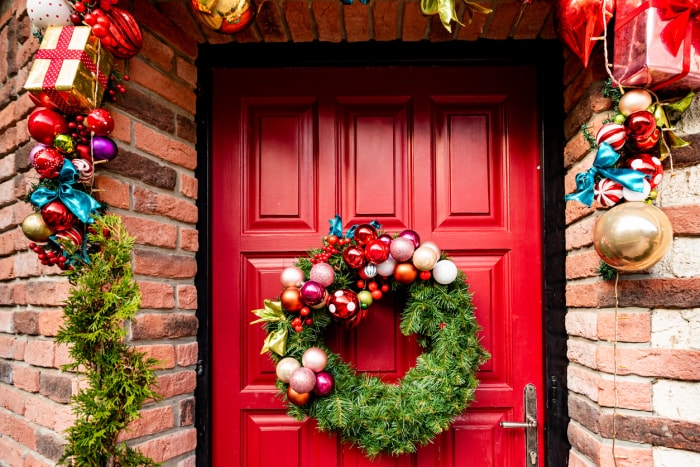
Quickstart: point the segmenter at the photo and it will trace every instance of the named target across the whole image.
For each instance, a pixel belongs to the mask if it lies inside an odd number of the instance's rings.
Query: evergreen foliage
[[[334,376],[335,387],[329,396],[312,398],[310,402],[300,407],[289,404],[288,413],[296,419],[315,418],[319,430],[337,432],[343,440],[361,448],[369,458],[373,458],[382,452],[396,455],[415,452],[418,447],[430,443],[439,434],[449,428],[453,418],[463,413],[474,396],[478,382],[476,375],[479,366],[489,358],[478,337],[479,327],[475,319],[471,296],[464,275],[462,271],[452,284],[442,285],[432,280],[426,281],[418,280],[407,286],[392,282],[392,290],[406,298],[400,328],[402,333],[407,336],[415,334],[423,352],[398,384],[386,384],[377,377],[360,374],[338,354],[331,352],[324,342],[324,330],[331,322],[325,310],[313,310],[313,324],[296,333],[291,327],[289,319],[266,323],[267,332],[273,332],[288,326],[287,357],[293,357],[300,361],[305,350],[311,347],[323,348],[329,356],[326,370]],[[352,288],[358,278],[355,272],[349,269],[340,255],[335,255],[329,261],[336,271],[335,283],[328,288],[329,293],[342,288]],[[308,275],[312,265],[308,258],[300,258],[296,264]],[[281,398],[286,399],[287,383],[277,382]],[[271,352],[272,359],[278,362],[281,357]],[[318,251],[311,250],[309,257]]]
[[[64,306],[65,319],[56,341],[68,345],[73,363],[64,366],[63,371],[73,371],[87,380],[88,386],[82,389],[72,399],[73,410],[77,417],[76,423],[68,430],[66,450],[59,463],[66,465],[100,467],[155,466],[155,462],[123,443],[117,443],[117,437],[130,423],[138,418],[141,406],[147,399],[157,399],[158,395],[153,388],[156,378],[153,368],[156,360],[148,359],[125,343],[125,323],[133,319],[140,306],[140,293],[131,269],[131,254],[135,240],[128,235],[118,216],[97,217],[87,241],[92,245],[89,261],[75,266],[68,274],[73,287]]]

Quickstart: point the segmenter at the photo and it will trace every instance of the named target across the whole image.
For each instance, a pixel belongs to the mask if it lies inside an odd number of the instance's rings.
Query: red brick
[[[13,315],[13,324],[16,333],[21,334],[35,335],[38,334],[38,312],[33,310],[26,311],[16,311]]]
[[[426,38],[428,18],[420,11],[419,3],[411,1],[404,3],[403,22],[402,35],[401,39],[404,41],[408,41],[413,42],[422,40]]]
[[[40,378],[40,394],[56,402],[65,404],[69,402],[72,395],[73,377],[68,374],[61,374],[49,371],[42,371]]]
[[[8,335],[4,335],[0,334],[0,358],[12,358],[12,354],[13,346],[15,340],[12,336]],[[12,313],[8,311],[7,313],[10,317]]]
[[[190,456],[178,462],[177,467],[195,467],[196,465],[196,456]]]
[[[157,246],[172,249],[176,248],[177,244],[177,227],[171,224],[163,223],[153,219],[126,215],[122,215],[122,221],[128,233],[135,238],[137,243],[142,245]]]
[[[464,26],[460,26],[457,37],[459,40],[474,41],[480,38],[483,34],[486,23],[489,17],[488,14],[475,13],[470,22],[469,19],[468,10],[466,7],[462,19]],[[493,4],[490,2],[479,2],[479,4],[490,9]]]
[[[180,249],[187,251],[196,252],[199,250],[198,231],[193,229],[180,228]]]
[[[692,236],[700,235],[700,205],[683,205],[681,206],[664,207],[663,210],[671,222],[673,230],[674,236],[683,236],[687,235]]]
[[[47,340],[33,339],[28,341],[24,357],[24,360],[29,364],[42,367],[53,367],[54,361],[55,345],[53,341]]]
[[[397,25],[399,2],[393,1],[375,1],[372,7],[372,11],[374,22],[374,38],[378,41],[392,41],[397,39],[398,29]]]
[[[258,14],[255,21],[259,29],[263,36],[265,42],[269,42],[273,43],[284,42],[288,41],[285,31],[280,10],[278,4],[275,2],[262,2],[259,7]]]
[[[512,2],[510,3],[502,3],[498,4],[494,11],[491,22],[488,28],[485,32],[484,37],[490,39],[506,39],[510,36],[516,17],[519,13],[521,4],[520,2]]]
[[[141,308],[169,309],[174,307],[175,303],[174,298],[174,291],[172,286],[166,283],[140,281],[138,284],[142,295]]]
[[[567,169],[572,167],[576,163],[582,160],[592,149],[589,141],[587,141],[582,132],[578,131],[573,138],[568,141],[564,149],[564,165]]]
[[[68,282],[62,280],[58,282],[52,281],[33,280],[23,284],[26,295],[24,304],[29,304],[43,306],[62,306],[67,298],[71,287]]]
[[[143,29],[150,30],[154,32],[164,39],[166,43],[171,44],[191,58],[197,58],[197,41],[187,32],[191,29],[183,29],[179,27],[152,5],[147,2],[134,1],[133,15]],[[132,69],[131,73],[135,74]],[[133,58],[130,62],[132,64]]]
[[[13,312],[9,310],[0,310],[0,332],[10,333],[14,333],[14,325]]]
[[[197,436],[194,428],[180,430],[136,445],[134,447],[157,462],[162,462],[194,450],[197,443]]]
[[[183,58],[178,56],[175,61],[176,67],[176,72],[177,76],[188,84],[194,89],[197,85],[197,67],[191,62]]]
[[[310,3],[316,23],[318,36],[318,40],[322,42],[332,42],[336,43],[342,41],[339,19],[339,8],[343,8],[339,2],[333,1],[314,1]]]
[[[130,76],[133,82],[153,91],[168,101],[178,106],[193,115],[196,113],[196,97],[193,90],[183,85],[173,81],[171,78],[152,67],[137,56],[129,60],[130,72]]]
[[[136,249],[134,253],[134,271],[138,274],[168,278],[192,278],[196,275],[197,269],[196,259],[192,256],[168,254],[154,251]]]
[[[189,310],[197,310],[197,288],[191,285],[179,285],[177,288],[177,303],[179,308]]]
[[[27,338],[16,338],[13,344],[12,355],[13,359],[20,361],[25,359],[25,355],[27,346]]]
[[[39,334],[46,336],[56,336],[60,328],[64,322],[64,314],[62,309],[46,309],[48,310],[43,310],[38,314],[37,325]]]
[[[174,140],[172,136],[160,133],[149,127],[135,121],[134,126],[134,136],[136,148],[151,154],[167,161],[189,169],[194,169],[197,165],[197,155],[195,149],[191,145],[178,141]]]
[[[137,352],[144,353],[146,358],[152,358],[158,361],[154,369],[159,370],[175,368],[175,349],[173,345],[165,344],[160,344],[158,345],[142,345],[134,346],[134,348]]]
[[[538,36],[544,25],[550,13],[552,5],[545,2],[534,2],[529,4],[525,4],[524,12],[513,36],[516,39],[534,39]]]
[[[589,217],[569,227],[566,232],[566,249],[569,251],[592,246],[593,242],[593,231],[595,226],[596,218],[593,217]]]
[[[26,398],[28,393],[26,392],[7,385],[0,385],[0,407],[7,409],[17,414],[21,415],[25,415],[25,408]]]
[[[165,72],[170,72],[173,68],[173,63],[174,53],[173,49],[148,31],[143,31],[143,45],[140,52],[141,56],[146,58],[156,65]]]
[[[74,360],[70,356],[70,350],[68,345],[62,344],[57,344],[55,348],[55,353],[54,368],[61,368],[62,366],[72,364]]]
[[[14,386],[23,390],[34,393],[39,392],[40,384],[40,370],[30,366],[18,364],[14,366],[13,373],[13,378]]]
[[[692,350],[659,349],[653,348],[647,349],[627,348],[617,348],[617,373],[622,375],[631,374],[642,376],[662,377],[681,380],[700,380],[700,351]],[[612,374],[615,370],[612,347],[605,347],[597,348],[597,368]]]
[[[358,1],[359,2],[354,2],[350,5],[345,5],[343,9],[343,15],[346,34],[348,42],[367,42],[370,38],[369,19],[370,5],[365,5]]]
[[[53,462],[48,462],[41,459],[31,452],[26,455],[24,462],[24,467],[52,467],[56,464]]]
[[[26,396],[24,416],[28,421],[44,427],[53,430],[61,413],[61,407],[70,409],[68,405],[59,404],[43,396],[36,394],[31,394]]]
[[[585,205],[576,201],[570,201],[566,203],[565,214],[565,219],[567,226],[595,212],[595,208],[591,207],[588,207]]]
[[[7,280],[15,278],[14,267],[14,261],[15,263],[14,257],[6,257],[4,258],[0,258],[0,280]]]
[[[109,107],[109,110],[113,118],[115,124],[115,128],[109,136],[115,140],[122,141],[128,144],[131,144],[131,125],[132,121],[130,116],[120,111],[116,108]]]
[[[184,222],[193,224],[197,222],[198,216],[198,211],[196,205],[190,201],[173,197],[165,194],[159,194],[141,187],[134,187],[134,210],[142,213],[163,215],[170,218]]]
[[[652,410],[652,382],[622,381],[619,377],[616,383],[607,379],[601,379],[599,388],[598,401],[600,405],[608,407],[620,407],[635,410],[648,411]]]
[[[186,370],[173,373],[162,374],[158,376],[156,389],[163,399],[167,399],[175,396],[192,394],[196,386],[196,373],[192,370]]]
[[[601,259],[597,252],[593,250],[575,254],[569,254],[566,259],[566,279],[574,279],[590,277],[594,277],[598,275],[597,271],[601,263]]]
[[[95,193],[95,197],[98,201],[114,208],[129,209],[130,205],[130,200],[129,185],[125,183],[106,176],[99,175],[94,178],[95,190],[101,190]]]
[[[179,406],[179,426],[186,426],[194,424],[195,412],[195,399],[191,397],[180,401]]]
[[[175,359],[178,366],[185,367],[191,366],[196,364],[198,357],[198,342],[192,342],[187,344],[177,345],[175,347]]]
[[[36,444],[35,429],[24,419],[10,412],[6,412],[0,411],[0,432],[30,449],[36,449]]]
[[[126,430],[119,435],[118,441],[124,441],[163,432],[174,427],[174,419],[173,408],[169,406],[141,410],[140,414],[140,418],[130,423]]]
[[[180,178],[181,181],[180,186],[180,192],[185,196],[191,199],[197,199],[198,195],[198,183],[197,179],[186,174],[182,174]]]
[[[292,1],[284,2],[284,15],[287,20],[287,26],[294,42],[310,42],[314,40],[314,35],[309,8],[304,1]]]
[[[132,331],[132,338],[136,340],[147,339],[174,339],[182,337],[188,337],[196,335],[198,323],[197,317],[191,314],[175,313],[162,314],[148,313],[144,313],[138,315],[131,325]]]
[[[569,452],[568,467],[591,467],[590,461],[581,454],[572,449]]]
[[[638,343],[650,342],[651,338],[651,314],[648,312],[627,312],[621,311],[617,313],[617,340],[620,342],[640,342]],[[615,338],[615,312],[600,312],[597,317],[598,338],[601,340],[613,341]]]
[[[0,453],[2,453],[3,461],[7,463],[7,465],[14,467],[24,465],[23,456],[26,448],[7,438],[0,438]]]

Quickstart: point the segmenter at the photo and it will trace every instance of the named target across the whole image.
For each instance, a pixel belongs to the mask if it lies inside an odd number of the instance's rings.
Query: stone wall
[[[603,281],[595,271],[601,262],[592,245],[594,223],[602,212],[573,201],[567,204],[567,312],[569,414],[571,418],[568,433],[572,446],[569,465],[573,467],[606,466],[643,466],[666,467],[684,465],[700,465],[700,414],[697,410],[700,393],[700,232],[698,217],[700,210],[700,152],[696,135],[687,136],[696,145],[675,151],[664,163],[665,175],[657,205],[670,217],[674,231],[674,240],[670,251],[661,262],[643,274],[622,274],[616,291],[619,305],[616,312],[614,281]],[[591,167],[595,155],[580,128],[586,123],[593,135],[612,111],[612,102],[601,95],[606,76],[600,49],[588,69],[583,71],[577,58],[570,56],[566,63],[566,136],[568,140],[564,153],[567,170],[566,192],[575,191],[574,175]],[[693,109],[699,105],[697,101],[686,115],[680,131],[697,132],[691,122],[698,122]]]

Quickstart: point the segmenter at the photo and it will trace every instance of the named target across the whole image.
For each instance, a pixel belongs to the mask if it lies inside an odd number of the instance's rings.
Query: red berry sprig
[[[49,244],[43,245],[39,245],[33,242],[29,243],[29,249],[36,253],[41,264],[51,266],[56,266],[63,270],[69,269],[70,267],[67,263],[67,257],[63,255],[61,250],[52,248]]]

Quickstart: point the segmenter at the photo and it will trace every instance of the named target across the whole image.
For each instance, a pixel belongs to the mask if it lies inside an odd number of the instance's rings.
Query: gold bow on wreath
[[[462,26],[466,26],[458,19],[455,6],[455,0],[420,0],[420,6],[421,12],[426,15],[433,15],[438,14],[443,25],[448,32],[451,32],[451,22],[454,21]],[[488,14],[494,11],[476,3],[466,0],[464,0],[467,8],[466,13],[468,16],[468,23],[471,23],[475,13]]]
[[[285,356],[288,333],[288,327],[285,326],[267,334],[265,341],[260,353],[263,354],[269,351],[272,351],[281,356]],[[268,322],[287,321],[280,301],[264,300],[264,308],[251,311],[261,319],[250,322],[250,324],[254,324],[262,322]]]

